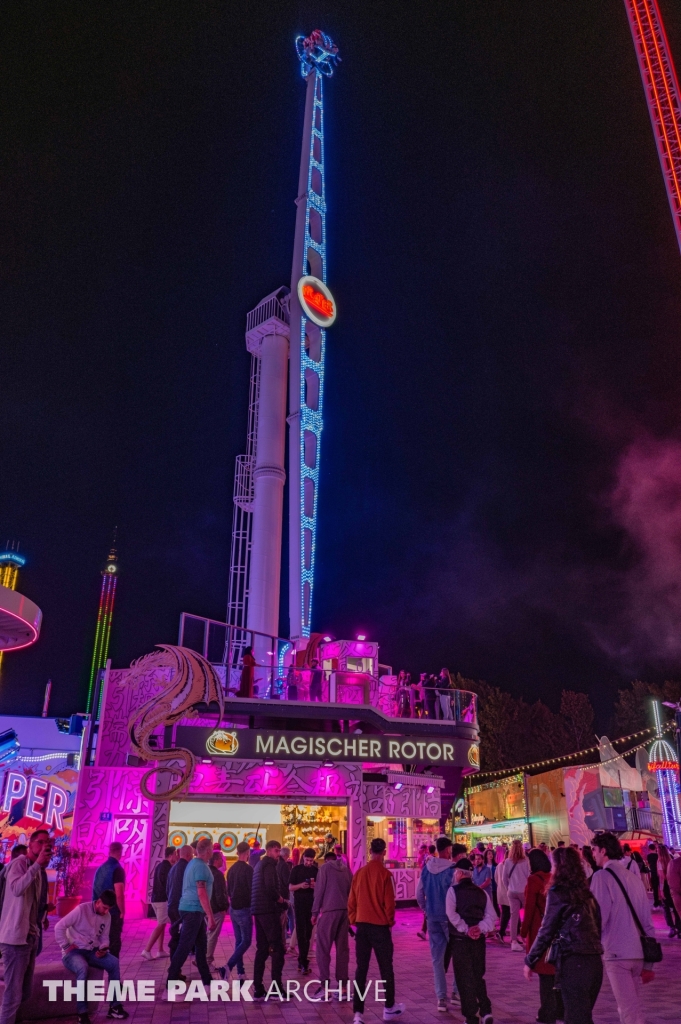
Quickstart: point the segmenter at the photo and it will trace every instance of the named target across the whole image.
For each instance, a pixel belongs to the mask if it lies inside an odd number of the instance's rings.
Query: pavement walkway
[[[156,1002],[127,1003],[131,1024],[217,1024],[226,1020],[241,1024],[352,1024],[352,1007],[346,1003],[279,1002],[274,1000],[264,1004],[248,1002],[167,1002],[165,998],[165,979],[169,959],[146,961],[139,956],[155,923],[151,920],[128,921],[124,929],[121,962],[123,979],[156,980]],[[412,1024],[460,1024],[463,1016],[457,1007],[445,1014],[437,1013],[428,943],[415,936],[423,918],[415,908],[398,911],[394,934],[397,999],[407,1005],[402,1019]],[[487,955],[487,984],[492,1003],[495,1024],[534,1024],[538,1005],[538,981],[526,982],[522,974],[523,955],[488,942]],[[681,940],[670,939],[661,914],[655,910],[654,918],[665,959],[656,967],[656,980],[642,989],[645,1024],[678,1024],[681,1019]],[[619,1018],[606,976],[594,1013],[594,1024],[619,1024]],[[224,963],[234,947],[231,925],[227,918],[216,952],[216,964]],[[366,1001],[365,1024],[375,1024],[382,1019],[383,1004]],[[50,928],[40,961],[57,959],[56,945]],[[299,979],[296,958],[288,955],[283,979]],[[247,976],[252,977],[254,945],[245,956]],[[197,969],[188,961],[184,972],[189,980],[198,979]],[[99,1024],[106,1018],[107,1005],[102,1003],[93,1020]],[[354,977],[354,943],[350,939],[351,955],[350,978]],[[377,978],[374,958],[369,978]],[[269,985],[269,964],[264,982]],[[314,959],[312,978],[316,977]]]

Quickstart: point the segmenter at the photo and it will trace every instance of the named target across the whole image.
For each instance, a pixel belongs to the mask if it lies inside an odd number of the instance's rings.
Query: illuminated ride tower
[[[681,94],[657,0],[624,0],[637,56],[677,238],[678,244],[681,249]]]
[[[319,456],[322,415],[325,329],[335,321],[335,305],[326,283],[326,210],[324,180],[323,111],[322,80],[332,74],[338,48],[318,29],[307,38],[298,37],[296,46],[307,87],[298,191],[291,288],[281,287],[264,298],[247,316],[246,345],[252,359],[246,455],[238,456],[236,465],[228,608],[229,624],[272,637],[278,636],[281,577],[281,561],[288,383],[289,463],[289,571],[290,637],[298,649],[305,647],[309,639],[319,476]],[[260,664],[271,646],[264,637],[256,638],[256,657]],[[235,643],[238,648],[247,643],[245,632]]]
[[[0,667],[4,651],[17,650],[35,643],[39,636],[42,619],[42,612],[34,603],[16,591],[19,569],[25,565],[25,557],[19,553],[19,545],[8,544],[6,550],[0,554]]]
[[[92,701],[96,683],[99,675],[105,668],[107,661],[117,580],[117,551],[113,545],[101,574],[102,579],[92,662],[90,673],[86,712],[92,711]]]
[[[676,752],[671,744],[663,738],[662,725],[659,702],[653,701],[653,709],[656,732],[656,738],[648,754],[648,770],[655,773],[657,781],[663,821],[663,834],[665,844],[677,849],[681,846],[681,809],[677,781],[679,769],[679,763]]]
[[[314,575],[319,483],[320,447],[322,425],[326,329],[332,325],[336,316],[335,302],[327,286],[323,79],[331,76],[339,58],[337,45],[319,29],[306,38],[298,37],[296,44],[302,75],[306,82],[306,94],[291,281],[290,312],[291,330],[289,396],[289,600],[290,638],[297,649],[305,649],[310,635]]]

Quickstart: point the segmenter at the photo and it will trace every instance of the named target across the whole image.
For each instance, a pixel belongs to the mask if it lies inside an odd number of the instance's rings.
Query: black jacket
[[[283,860],[281,857],[277,861],[277,866],[280,888],[280,893],[284,899],[289,900],[289,880],[293,866],[290,861]]]
[[[229,906],[225,877],[219,869],[212,865],[209,866],[213,877],[213,884],[210,902],[211,910],[215,913],[227,911]]]
[[[232,910],[250,909],[251,903],[252,882],[254,870],[248,862],[238,861],[230,867],[227,876],[227,888]]]
[[[575,905],[569,901],[569,893],[552,885],[548,892],[545,913],[541,926],[530,951],[525,958],[525,962],[530,968],[534,967],[555,939],[559,940],[560,958],[571,955],[600,955],[604,952],[601,942],[601,915],[598,903],[590,892],[583,904]]]
[[[268,914],[283,911],[287,905],[280,900],[281,891],[279,874],[276,860],[272,857],[264,855],[255,867],[253,876],[251,900],[251,910],[254,915]]]
[[[178,909],[183,887],[183,877],[188,863],[185,859],[180,859],[172,866],[167,878],[166,889],[169,909]]]

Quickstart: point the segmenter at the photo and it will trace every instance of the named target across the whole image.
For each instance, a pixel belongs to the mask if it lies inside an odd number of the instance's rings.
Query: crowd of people
[[[443,720],[451,720],[455,718],[453,700],[457,691],[450,672],[447,668],[442,668],[439,674],[421,673],[417,679],[412,677],[409,672],[399,671],[395,689],[396,717],[414,718],[421,717]],[[462,720],[466,719],[466,709],[463,709]]]
[[[433,847],[422,847],[419,856],[422,867],[416,896],[424,917],[419,937],[429,939],[437,1009],[447,1013],[447,969],[452,962],[454,978],[449,1004],[460,1007],[467,1024],[492,1024],[492,1010],[485,983],[487,941],[505,945],[506,930],[510,928],[510,952],[523,952],[525,978],[539,977],[539,1006],[536,1019],[541,1024],[592,1024],[593,1009],[606,971],[617,1005],[621,1024],[643,1024],[639,987],[654,979],[653,965],[662,957],[653,926],[648,892],[653,892],[654,906],[664,907],[670,937],[681,937],[677,916],[681,908],[681,857],[674,858],[663,844],[649,844],[643,856],[608,832],[596,834],[591,846],[561,843],[549,849],[544,842],[533,848],[517,839],[510,846],[481,843],[472,851],[441,836]]]
[[[492,1008],[485,983],[487,942],[524,953],[524,977],[539,976],[539,1024],[589,1024],[606,971],[623,1024],[643,1024],[638,989],[654,978],[653,966],[662,957],[651,918],[651,905],[664,909],[670,937],[681,936],[681,860],[660,843],[650,844],[640,854],[607,832],[597,834],[590,846],[509,844],[479,844],[472,851],[443,835],[419,852],[420,875],[416,895],[424,919],[418,937],[429,941],[437,1012],[460,1009],[467,1024],[492,1024]],[[301,977],[310,975],[310,950],[314,935],[318,976],[311,999],[343,998],[350,980],[349,938],[355,940],[356,966],[353,990],[354,1024],[363,1024],[367,974],[373,952],[385,993],[384,1021],[401,1016],[405,1005],[396,1002],[392,931],[395,921],[394,878],[385,866],[386,843],[377,837],[370,844],[369,862],[353,875],[341,848],[330,834],[320,850],[283,847],[278,841],[237,845],[237,858],[227,871],[223,852],[207,837],[177,850],[169,846],[154,873],[151,899],[157,921],[141,956],[146,959],[169,956],[167,981],[187,981],[181,971],[191,955],[205,986],[215,979],[246,981],[244,955],[254,940],[253,999],[291,998],[282,978],[286,955],[296,956]],[[0,1024],[14,1024],[20,1004],[30,996],[34,969],[49,911],[46,868],[52,855],[49,833],[38,829],[25,847],[16,847],[0,876],[0,940],[5,986],[0,1012]],[[56,922],[55,935],[66,971],[84,982],[91,967],[106,971],[110,981],[120,981],[119,961],[125,918],[125,874],[120,843],[112,843],[94,878],[92,898]],[[228,913],[232,924],[235,948],[225,964],[215,964],[218,938]],[[123,1020],[129,1015],[119,999],[111,1000],[107,1017]],[[78,1000],[79,1024],[89,1024],[87,1002]],[[331,959],[335,950],[335,987],[331,987]],[[451,964],[454,971],[449,999],[447,975]],[[266,988],[265,971],[270,960],[271,983]],[[168,950],[163,946],[169,923]]]

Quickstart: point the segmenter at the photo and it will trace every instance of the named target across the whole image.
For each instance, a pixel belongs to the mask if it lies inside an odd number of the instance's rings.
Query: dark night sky
[[[442,664],[554,705],[562,686],[590,691],[605,724],[614,690],[635,675],[661,679],[681,672],[681,347],[681,263],[622,0],[488,0],[484,3],[279,3],[19,5],[3,15],[1,165],[3,322],[0,539],[17,537],[29,559],[19,587],[44,609],[44,633],[35,648],[7,657],[0,686],[0,712],[39,713],[46,679],[53,678],[53,713],[82,710],[103,563],[114,523],[119,527],[120,577],[111,653],[118,667],[175,637],[181,610],[225,618],[234,456],[244,450],[249,359],[243,337],[246,311],[289,277],[304,90],[293,48],[293,36],[320,26],[337,40],[344,62],[326,90],[329,280],[340,310],[329,339],[314,627],[341,636],[365,629],[394,667],[438,670]],[[681,62],[681,7],[662,3],[672,48]]]

